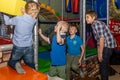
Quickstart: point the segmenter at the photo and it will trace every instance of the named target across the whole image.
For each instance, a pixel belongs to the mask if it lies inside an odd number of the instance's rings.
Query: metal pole
[[[86,47],[85,43],[86,43],[86,22],[85,22],[85,13],[86,13],[86,0],[82,0],[83,1],[83,5],[82,6],[83,6],[83,13],[82,16],[84,17],[82,18],[82,23],[83,25],[82,25],[83,34],[82,35],[83,35],[83,45],[84,45],[84,47]],[[86,54],[86,51],[85,51],[85,54]],[[85,59],[85,56],[84,56],[84,59]],[[86,49],[85,49],[86,50]]]
[[[86,7],[86,0],[83,0],[83,37],[84,41],[83,42],[85,46],[86,36],[86,24],[85,19]]]
[[[106,5],[107,9],[107,25],[109,28],[109,0],[107,0],[107,7]]]
[[[63,19],[64,17],[64,0],[62,0],[62,20],[65,20]]]
[[[50,0],[48,0],[48,4],[50,7]]]
[[[10,25],[10,27],[12,31],[12,33],[10,33],[10,39],[14,38],[13,37],[13,25]]]
[[[82,38],[83,40],[83,34],[82,36],[83,32],[83,0],[80,0],[80,28],[79,26],[80,31],[80,35]]]
[[[34,28],[34,59],[35,65],[35,69],[38,70],[38,19]],[[38,0],[34,0],[32,1],[38,2]]]

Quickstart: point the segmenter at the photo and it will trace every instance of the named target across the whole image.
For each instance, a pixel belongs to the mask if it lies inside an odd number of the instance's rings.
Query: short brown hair
[[[26,3],[25,8],[25,12],[28,14],[31,12],[39,11],[40,7],[38,3],[34,1],[30,1]],[[33,8],[34,8],[34,9],[33,10]]]
[[[78,32],[78,26],[75,24],[70,24],[70,27],[75,27]]]
[[[90,15],[93,19],[94,16],[96,20],[97,18],[97,13],[94,11],[88,11],[87,10],[86,15]]]

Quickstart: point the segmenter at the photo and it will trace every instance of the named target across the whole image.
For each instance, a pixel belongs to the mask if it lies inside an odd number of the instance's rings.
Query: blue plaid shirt
[[[116,43],[113,36],[111,32],[104,22],[96,20],[95,20],[91,26],[93,31],[94,36],[97,41],[97,43],[98,47],[100,43],[99,39],[100,41],[100,37],[104,37],[105,40],[104,45],[105,43],[104,47],[110,48],[114,48],[117,47]]]

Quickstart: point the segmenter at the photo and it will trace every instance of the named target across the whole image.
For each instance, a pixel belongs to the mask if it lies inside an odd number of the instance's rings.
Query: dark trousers
[[[20,47],[13,45],[13,47],[12,51],[11,56],[8,62],[8,65],[15,69],[15,64],[21,60],[22,58],[24,62],[24,63],[29,66],[35,69],[34,58],[34,51],[32,46],[28,47]]]
[[[109,67],[109,61],[111,54],[112,56],[113,49],[112,48],[108,48],[104,47],[103,52],[103,59],[101,63],[100,64],[100,68],[101,80],[108,80],[109,70],[108,71]]]

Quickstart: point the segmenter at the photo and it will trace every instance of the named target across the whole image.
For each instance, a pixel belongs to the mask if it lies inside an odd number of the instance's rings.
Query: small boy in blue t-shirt
[[[52,40],[52,44],[50,41],[50,38],[47,37],[43,35],[41,29],[39,29],[39,33],[42,39],[43,38],[46,42],[51,43],[51,64],[50,71],[48,73],[49,76],[54,77],[52,76],[57,76],[63,79],[67,78],[66,77],[65,69],[66,67],[66,46],[64,42],[65,40],[65,34],[68,30],[68,23],[64,21],[59,21],[55,27],[54,28],[54,32],[55,32],[57,33],[53,36]]]
[[[69,28],[69,36],[67,38],[67,58],[66,73],[66,80],[70,80],[70,71],[71,69],[75,72],[79,74],[80,71],[79,66],[81,66],[82,59],[84,54],[84,49],[82,39],[81,40],[80,36],[76,35],[78,28],[77,30],[77,25],[71,24]]]

